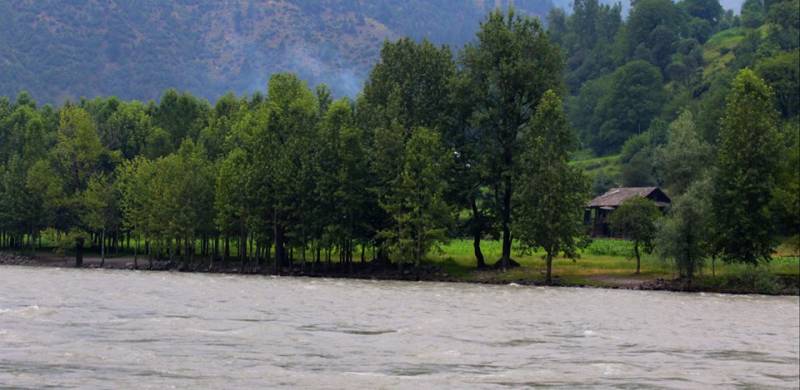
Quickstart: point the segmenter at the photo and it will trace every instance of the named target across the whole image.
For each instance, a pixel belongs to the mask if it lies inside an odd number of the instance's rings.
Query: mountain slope
[[[168,2],[154,0],[128,1],[99,1],[24,0],[15,2],[0,2],[0,95],[14,95],[21,90],[29,90],[38,101],[58,102],[83,96],[114,95],[127,99],[156,99],[164,89],[172,87],[188,91],[213,100],[227,91],[241,93],[263,89],[269,74],[280,71],[294,71],[312,83],[326,82],[339,94],[354,94],[378,56],[382,41],[407,35],[459,47],[472,38],[480,20],[494,7],[507,7],[509,0],[416,0],[402,1],[380,0],[322,0],[311,2],[296,0],[253,0],[214,2],[199,0]],[[543,15],[552,7],[550,0],[515,0],[513,5],[524,14]]]

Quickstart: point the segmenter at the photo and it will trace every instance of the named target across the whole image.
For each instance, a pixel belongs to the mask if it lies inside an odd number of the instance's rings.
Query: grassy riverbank
[[[701,273],[697,275],[691,287],[674,280],[677,276],[671,263],[666,262],[653,255],[643,255],[640,274],[635,274],[636,261],[631,256],[631,245],[628,241],[608,239],[594,240],[587,248],[582,250],[580,258],[575,260],[556,258],[553,264],[553,272],[558,284],[566,286],[584,286],[617,288],[689,289],[693,291],[712,291],[738,293],[797,294],[800,287],[800,258],[785,246],[781,246],[771,262],[757,267],[735,264],[727,264],[718,260],[713,266],[708,262]],[[515,259],[522,266],[505,272],[492,269],[486,270],[476,270],[471,241],[455,240],[442,247],[440,252],[431,255],[431,263],[440,265],[448,274],[466,282],[536,284],[543,284],[545,265],[542,253],[516,254]],[[481,246],[486,259],[498,259],[502,250],[498,241],[486,241]]]
[[[654,255],[643,255],[640,275],[635,273],[635,259],[630,258],[631,244],[627,240],[602,239],[594,241],[581,251],[580,258],[575,260],[556,258],[553,265],[554,284],[562,286],[585,286],[607,288],[678,290],[738,293],[800,294],[800,258],[786,245],[781,246],[770,263],[755,267],[717,261],[714,265],[707,263],[690,287],[678,279],[671,264],[661,260]],[[284,269],[282,273],[294,275],[394,279],[414,279],[471,283],[544,285],[544,261],[541,253],[515,253],[514,259],[522,266],[501,272],[493,267],[477,271],[472,250],[472,242],[468,240],[453,240],[430,254],[421,273],[406,269],[404,273],[397,272],[396,267],[356,263],[349,269],[334,263],[331,268],[324,264],[314,267]],[[40,251],[21,258],[17,263],[25,265],[69,267],[74,261],[71,257],[57,255],[47,251]],[[104,268],[133,268],[134,257],[127,255],[107,257]],[[482,250],[489,264],[500,257],[501,249],[499,241],[482,241]],[[225,264],[215,262],[215,272],[239,272],[240,262],[234,259]],[[96,253],[87,253],[84,264],[88,267],[99,267],[100,260]],[[246,268],[249,272],[270,272],[272,268],[266,264],[258,269]],[[172,269],[176,266],[162,261],[155,264],[157,269]],[[139,256],[138,268],[148,268],[148,260]],[[192,270],[207,271],[207,264],[197,264]],[[0,259],[0,263],[15,263]]]

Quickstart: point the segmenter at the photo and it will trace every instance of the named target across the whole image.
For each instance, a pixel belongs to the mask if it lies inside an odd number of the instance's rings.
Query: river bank
[[[698,276],[691,284],[658,270],[635,275],[627,269],[609,268],[604,270],[592,269],[588,273],[565,269],[555,273],[552,286],[573,287],[588,287],[635,290],[726,293],[735,294],[800,295],[800,275],[772,273],[763,267],[752,272],[724,273],[712,276],[707,274]],[[400,271],[396,265],[368,261],[363,263],[357,261],[351,264],[327,263],[299,263],[281,269],[279,274],[285,276],[440,282],[452,282],[501,285],[544,286],[544,276],[541,269],[528,265],[505,271],[492,268],[479,270],[462,267],[449,258],[445,261],[431,261],[417,268],[407,267]],[[242,263],[238,261],[216,262],[210,268],[208,262],[196,262],[190,265],[161,260],[148,261],[147,259],[130,256],[107,257],[101,265],[101,258],[93,254],[86,254],[82,268],[92,268],[232,274],[274,274],[273,266],[265,264]],[[18,254],[0,251],[0,265],[69,268],[74,267],[74,258],[42,251],[29,254]]]

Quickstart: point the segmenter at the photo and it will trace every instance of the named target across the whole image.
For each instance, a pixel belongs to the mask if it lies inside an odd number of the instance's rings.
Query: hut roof
[[[661,207],[668,205],[670,202],[669,198],[657,187],[625,187],[621,188],[612,188],[605,193],[593,199],[588,205],[588,207],[607,207],[612,208],[620,206],[624,201],[633,197],[639,196],[652,199]]]

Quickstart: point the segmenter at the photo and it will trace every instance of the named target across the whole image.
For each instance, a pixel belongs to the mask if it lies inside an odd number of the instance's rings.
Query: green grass
[[[635,271],[635,261],[630,258],[632,247],[629,241],[611,239],[592,240],[590,245],[580,251],[580,257],[576,260],[561,258],[554,259],[554,270],[561,271],[567,274],[584,275],[594,275],[600,273],[608,273],[631,274]],[[459,275],[469,274],[476,266],[471,240],[451,240],[429,256],[430,262],[441,265],[446,271],[455,272]],[[545,266],[544,253],[540,251],[532,253],[521,252],[515,245],[511,256],[522,265],[522,270],[518,269],[511,272],[512,279],[516,277],[515,273],[525,273],[531,270],[543,270]],[[482,241],[481,249],[488,264],[494,264],[501,255],[501,243],[497,240]],[[651,255],[644,255],[642,259],[642,268],[660,274],[670,273],[668,265]]]
[[[596,239],[580,252],[580,257],[575,260],[560,258],[554,259],[553,274],[559,278],[562,285],[585,285],[601,287],[618,287],[625,283],[651,281],[659,278],[670,280],[677,276],[671,264],[660,259],[654,254],[642,255],[641,274],[635,275],[635,261],[632,257],[632,245],[629,241],[614,239]],[[503,283],[526,281],[543,282],[545,264],[542,252],[532,253],[522,253],[518,250],[513,250],[512,257],[522,266],[505,272],[490,270],[476,271],[471,240],[451,240],[429,256],[429,263],[438,265],[451,276],[461,281]],[[752,288],[754,292],[772,293],[783,290],[777,287],[777,278],[800,279],[800,257],[775,257],[771,262],[755,268],[740,264],[727,264],[717,260],[715,267],[715,276],[711,278],[712,268],[709,260],[702,272],[697,275],[698,285],[710,289],[735,291]],[[482,241],[481,247],[487,262],[491,265],[499,259],[501,252],[500,242],[496,240]]]
[[[597,157],[575,156],[575,158],[570,164],[583,170],[588,176],[593,177],[602,172],[611,177],[618,177],[621,171],[621,164],[619,160],[620,156],[618,155],[609,155],[611,156]]]
[[[703,57],[706,64],[704,68],[704,75],[708,76],[713,73],[723,70],[727,67],[729,62],[735,59],[734,50],[746,36],[746,29],[742,28],[732,28],[720,32],[712,36],[706,43],[704,47]]]
[[[553,274],[562,285],[583,285],[601,287],[622,287],[639,282],[652,281],[657,279],[672,280],[677,276],[671,263],[665,262],[652,253],[642,255],[641,274],[635,275],[636,262],[632,257],[632,243],[625,239],[593,239],[587,246],[579,251],[579,259],[555,258],[553,264]],[[775,256],[770,263],[754,267],[741,264],[728,264],[717,260],[713,278],[711,261],[707,261],[704,269],[696,277],[696,286],[701,289],[713,291],[776,293],[797,292],[797,287],[786,286],[800,286],[800,257],[792,240],[787,238],[777,249]],[[522,266],[503,272],[491,269],[477,271],[472,241],[468,239],[456,239],[448,242],[430,253],[426,262],[438,266],[456,281],[499,283],[525,282],[542,283],[544,279],[545,264],[543,252],[521,252],[515,243],[511,255]],[[500,240],[484,240],[480,245],[487,263],[492,266],[501,256],[502,249]],[[335,254],[332,261],[337,261]]]

